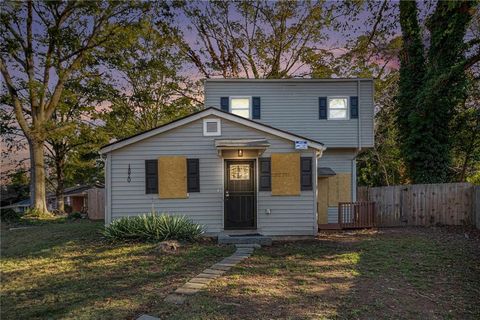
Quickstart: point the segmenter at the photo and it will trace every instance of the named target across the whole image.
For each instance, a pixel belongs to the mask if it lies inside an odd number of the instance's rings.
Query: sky
[[[365,7],[363,11],[353,20],[349,21],[345,18],[340,18],[339,21],[344,24],[348,24],[347,30],[343,32],[329,30],[326,32],[329,36],[329,40],[319,45],[332,49],[337,54],[342,53],[348,41],[354,39],[360,34],[364,34],[371,29],[372,18],[378,11],[383,1],[374,2],[371,7]],[[178,26],[184,33],[185,40],[195,48],[197,39],[195,31],[188,27],[188,20],[183,13],[177,11],[174,20],[174,24]],[[11,168],[11,161],[17,161],[21,159],[28,158],[28,152],[26,149],[14,153],[2,158],[1,172]],[[420,10],[422,16],[431,11],[431,5],[432,1],[419,2]],[[386,11],[392,16],[398,15],[397,8],[398,2],[394,1],[390,1],[386,4],[392,8]],[[194,77],[199,75],[193,65],[187,65],[183,71],[184,73],[189,74]],[[44,30],[37,17],[34,21],[34,33],[40,33]],[[394,35],[398,35],[400,31],[397,24],[391,24],[389,31]],[[51,72],[51,86],[52,88],[57,78],[55,73]],[[341,2],[328,2],[327,5],[337,5],[342,4]],[[231,17],[233,19],[238,18],[238,14],[233,13]],[[2,138],[2,151],[5,147]],[[205,2],[199,2],[200,5],[205,5]],[[19,74],[12,72],[14,76]],[[2,84],[2,91],[5,88]],[[386,14],[385,20],[388,19]]]

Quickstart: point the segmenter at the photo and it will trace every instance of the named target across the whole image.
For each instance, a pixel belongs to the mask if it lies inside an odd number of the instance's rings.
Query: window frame
[[[235,99],[248,99],[249,103],[249,107],[248,108],[249,112],[249,116],[245,119],[252,119],[252,96],[229,96],[229,111],[230,113],[243,118],[245,117],[233,113],[233,107],[232,100]]]
[[[350,112],[349,107],[350,109],[350,104],[349,97],[345,96],[328,96],[327,99],[327,120],[335,120],[333,121],[340,120],[349,120],[350,118]],[[330,113],[331,108],[330,107],[330,101],[335,99],[345,99],[346,101],[346,116],[343,118],[331,118]],[[342,110],[344,109],[334,108],[334,110]]]
[[[221,136],[221,119],[215,118],[208,118],[203,120],[203,135],[206,136]],[[207,129],[207,124],[210,122],[215,122],[217,125],[217,131],[215,132],[208,132]]]

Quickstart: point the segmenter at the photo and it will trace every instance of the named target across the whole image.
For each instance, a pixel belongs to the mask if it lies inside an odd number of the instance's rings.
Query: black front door
[[[225,160],[225,178],[224,203],[225,229],[252,229],[256,228],[256,201],[255,178],[255,160]]]

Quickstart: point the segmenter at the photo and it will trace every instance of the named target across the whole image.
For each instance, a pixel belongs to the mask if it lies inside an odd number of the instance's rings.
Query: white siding
[[[367,80],[338,81],[334,80],[318,82],[314,81],[308,82],[304,81],[300,82],[290,81],[281,82],[277,81],[207,81],[205,83],[205,107],[220,107],[220,97],[235,96],[259,96],[261,100],[261,119],[257,121],[300,135],[322,142],[329,148],[336,147],[358,147],[360,142],[364,148],[373,146],[373,80]],[[318,98],[322,96],[359,96],[359,119],[341,120],[318,120]],[[359,132],[362,138],[359,142]]]
[[[225,119],[221,119],[222,137],[203,137],[203,119],[191,123],[111,152],[111,215],[113,219],[124,216],[135,215],[149,212],[153,209],[159,212],[164,212],[186,215],[196,222],[205,225],[209,233],[223,232],[223,159],[219,157],[214,145],[214,139],[243,138],[266,138],[272,146],[267,149],[263,156],[269,157],[272,152],[294,152],[294,146],[293,142],[243,126]],[[311,235],[315,233],[315,220],[314,191],[303,191],[299,197],[272,197],[269,192],[258,192],[257,231],[267,235]],[[157,194],[145,194],[145,175],[144,160],[149,159],[155,159],[162,155],[184,155],[188,157],[200,159],[200,193],[190,193],[187,199],[160,200]],[[127,173],[129,164],[131,169],[131,182],[127,183]],[[315,156],[311,149],[304,151],[305,155]],[[266,215],[266,209],[270,209],[272,214]]]

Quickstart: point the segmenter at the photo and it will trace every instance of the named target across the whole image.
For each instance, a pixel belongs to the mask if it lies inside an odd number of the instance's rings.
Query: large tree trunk
[[[33,208],[41,212],[48,212],[46,202],[45,174],[44,144],[44,141],[34,140],[31,143],[33,156],[31,165],[34,169],[34,199]]]
[[[56,193],[57,210],[61,213],[65,212],[64,201],[64,177],[63,164],[61,159],[56,159],[55,163],[56,167],[57,182]]]
[[[30,206],[32,207],[35,201],[35,167],[33,164],[33,144],[31,140],[27,138],[29,147],[30,163]]]

